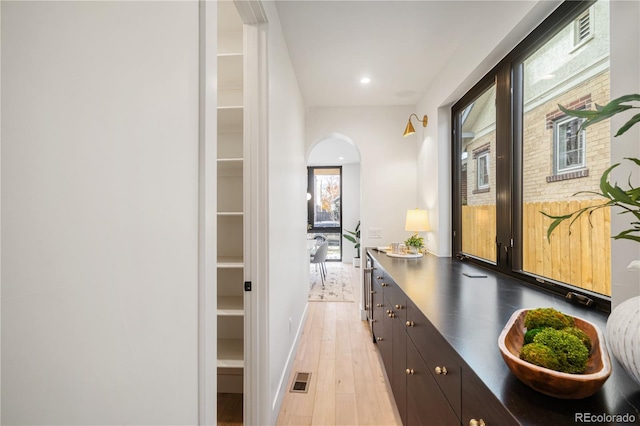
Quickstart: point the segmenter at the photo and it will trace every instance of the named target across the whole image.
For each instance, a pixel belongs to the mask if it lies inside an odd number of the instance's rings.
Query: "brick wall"
[[[586,130],[586,168],[572,171],[564,175],[554,175],[553,159],[554,143],[553,137],[554,121],[565,116],[556,105],[560,104],[573,109],[584,107],[592,110],[594,102],[604,106],[609,100],[609,73],[606,71],[539,106],[525,114],[523,156],[524,160],[523,177],[524,202],[568,200],[577,191],[598,190],[600,176],[610,164],[610,137],[608,120],[589,126]],[[591,199],[593,195],[580,195],[572,199]]]

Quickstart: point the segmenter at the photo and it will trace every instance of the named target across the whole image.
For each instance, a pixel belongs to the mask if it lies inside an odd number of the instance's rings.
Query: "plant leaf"
[[[634,125],[640,122],[640,114],[637,114],[634,116],[618,130],[614,137],[616,137],[622,135]]]

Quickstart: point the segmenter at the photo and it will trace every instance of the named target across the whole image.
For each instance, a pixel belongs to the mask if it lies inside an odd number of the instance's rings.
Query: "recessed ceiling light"
[[[370,83],[371,79],[368,77],[364,77],[359,81],[363,84],[367,84]]]
[[[344,157],[341,156],[337,158],[340,160],[344,160]]]

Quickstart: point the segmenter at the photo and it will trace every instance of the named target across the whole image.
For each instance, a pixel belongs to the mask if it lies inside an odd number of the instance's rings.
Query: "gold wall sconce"
[[[411,117],[416,117],[416,119],[420,120],[418,116],[415,114],[411,114],[408,120],[408,123],[405,129],[403,136],[404,137],[415,133],[415,130],[411,122]],[[427,115],[424,115],[421,121],[424,128],[426,128],[428,122],[428,118]]]

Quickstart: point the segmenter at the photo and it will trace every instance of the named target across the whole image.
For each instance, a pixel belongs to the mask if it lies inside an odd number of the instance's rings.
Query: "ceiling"
[[[306,106],[363,106],[414,105],[422,98],[432,82],[455,56],[465,55],[465,50],[478,45],[478,40],[488,28],[493,32],[502,26],[506,35],[537,2],[528,0],[496,1],[471,0],[463,1],[402,1],[390,0],[382,1],[280,0],[276,2],[285,38]],[[363,76],[368,76],[372,81],[365,86],[359,82]]]

